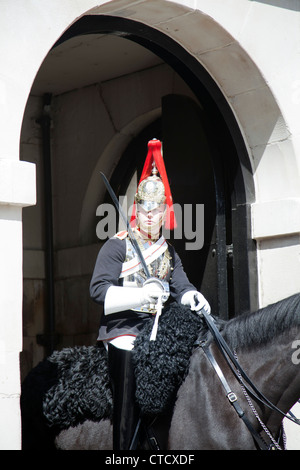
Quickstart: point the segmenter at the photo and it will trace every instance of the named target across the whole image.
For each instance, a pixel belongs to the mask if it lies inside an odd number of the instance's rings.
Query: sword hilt
[[[168,285],[169,284],[165,283],[159,279],[154,277],[150,277],[144,282],[143,286],[148,284],[150,283],[154,283],[158,284],[161,289],[162,287],[162,294],[160,297],[162,304],[164,304],[168,299],[170,294],[168,290],[167,289]]]

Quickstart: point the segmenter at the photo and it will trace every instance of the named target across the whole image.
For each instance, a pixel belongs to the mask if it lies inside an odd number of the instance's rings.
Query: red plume
[[[154,139],[148,142],[148,151],[139,184],[145,179],[150,176],[151,176],[153,167],[153,160],[155,164],[165,188],[166,201],[167,207],[167,214],[165,224],[165,228],[172,230],[177,227],[177,225],[173,206],[173,202],[171,192],[167,175],[163,158],[161,151],[161,141]],[[130,223],[135,222],[136,216],[136,208],[134,202],[134,205]]]

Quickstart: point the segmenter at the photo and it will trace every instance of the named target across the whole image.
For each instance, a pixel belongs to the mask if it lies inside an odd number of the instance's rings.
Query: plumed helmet
[[[157,176],[158,172],[154,164],[153,166],[152,175],[148,177],[141,181],[138,187],[137,192],[135,196],[135,202],[141,205],[145,211],[149,211],[154,209],[160,206],[165,203],[166,199],[165,192],[165,188],[161,178]]]
[[[175,216],[172,197],[167,175],[161,150],[162,146],[160,140],[154,139],[148,142],[148,151],[146,159],[135,197],[135,201],[131,218],[131,224],[133,227],[136,223],[136,203],[140,204],[148,211],[157,207],[162,204],[166,204],[167,212],[165,222],[165,229],[173,229],[177,227]]]

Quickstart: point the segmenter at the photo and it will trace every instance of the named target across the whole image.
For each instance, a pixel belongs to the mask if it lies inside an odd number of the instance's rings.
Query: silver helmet
[[[135,198],[135,202],[140,205],[141,205],[144,210],[148,212],[151,210],[155,209],[165,203],[166,199],[165,192],[165,188],[161,178],[157,176],[157,170],[154,164],[152,172],[152,175],[146,178],[139,184]]]

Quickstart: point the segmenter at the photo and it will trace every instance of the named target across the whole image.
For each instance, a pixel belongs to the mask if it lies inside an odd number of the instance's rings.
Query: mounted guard
[[[115,450],[129,449],[139,418],[139,410],[135,402],[135,384],[132,360],[132,351],[135,339],[146,323],[155,316],[151,339],[155,340],[159,317],[165,305],[174,302],[189,306],[191,310],[210,312],[210,307],[206,299],[190,282],[182,266],[181,260],[175,250],[165,239],[161,232],[163,224],[170,230],[176,228],[176,223],[171,192],[161,151],[161,141],[154,139],[148,142],[148,152],[137,190],[130,225],[127,221],[127,231],[119,232],[105,243],[98,254],[90,286],[91,299],[104,306],[104,314],[101,319],[98,341],[104,344],[108,351],[109,368],[113,390],[114,409],[113,414],[113,446]],[[107,183],[108,190],[113,192]]]

